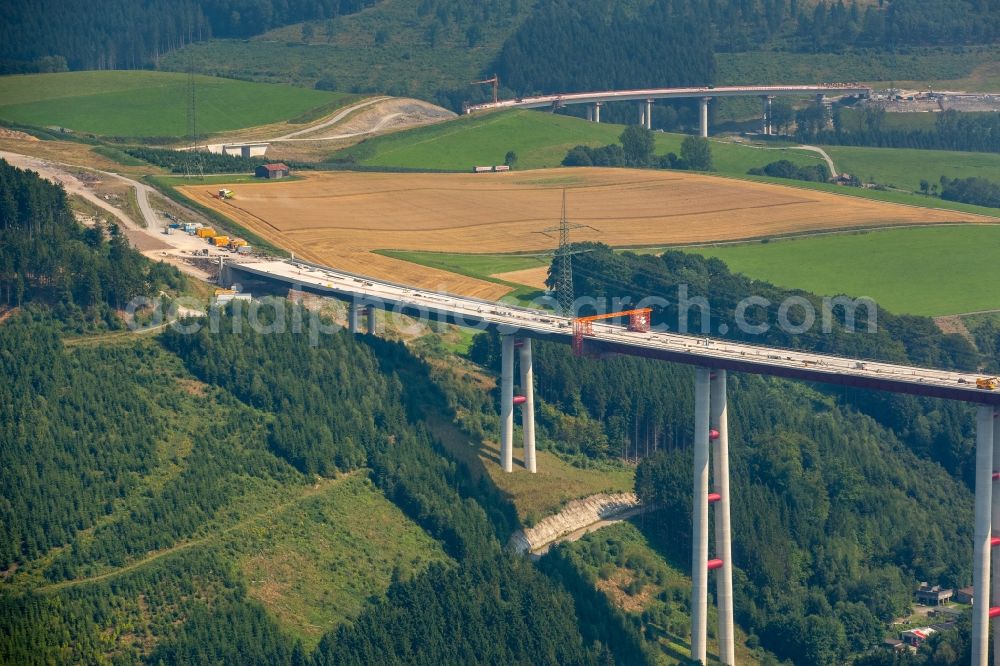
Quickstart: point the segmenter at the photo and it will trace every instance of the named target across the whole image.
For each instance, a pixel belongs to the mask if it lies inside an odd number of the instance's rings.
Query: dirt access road
[[[59,163],[53,161],[7,151],[0,151],[0,157],[15,167],[36,171],[41,177],[63,186],[67,193],[76,195],[113,216],[121,225],[133,246],[149,258],[166,261],[193,277],[204,280],[210,277],[208,273],[188,263],[184,258],[208,247],[203,239],[176,232],[168,234],[164,233],[168,223],[165,217],[157,213],[150,201],[150,195],[155,194],[155,189],[143,183],[115,173]],[[95,194],[76,174],[85,171],[126,184],[135,191],[137,204],[146,226],[139,225],[122,211]],[[233,256],[227,252],[209,248],[210,256]]]

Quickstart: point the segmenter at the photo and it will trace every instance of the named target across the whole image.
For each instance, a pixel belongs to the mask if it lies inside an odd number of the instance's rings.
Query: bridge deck
[[[465,109],[467,113],[484,110],[514,108],[537,108],[570,104],[657,99],[716,97],[812,95],[819,94],[868,96],[871,92],[871,88],[849,84],[820,84],[816,85],[739,86],[663,88],[554,94],[525,97],[516,99],[472,105]]]
[[[976,389],[978,375],[848,358],[667,332],[634,333],[616,325],[594,323],[593,335],[585,337],[586,351],[598,354],[626,354],[694,365],[910,394],[951,399],[1000,406],[1000,391]],[[572,320],[544,311],[417,289],[323,267],[296,260],[230,263],[228,269],[281,282],[316,293],[375,305],[401,314],[438,317],[463,326],[481,328],[496,327],[502,332],[569,343],[572,339]]]

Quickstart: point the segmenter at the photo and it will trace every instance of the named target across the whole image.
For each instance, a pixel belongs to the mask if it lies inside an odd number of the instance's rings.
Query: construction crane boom
[[[499,79],[497,74],[494,74],[492,77],[481,81],[476,81],[472,82],[473,85],[484,84],[492,84],[493,103],[496,104],[498,103],[498,95]]]
[[[583,355],[583,340],[585,336],[593,335],[592,323],[596,321],[622,317],[626,316],[630,319],[626,329],[631,332],[649,332],[652,308],[640,308],[631,310],[581,317],[573,319],[573,339],[572,343],[574,354],[578,356]]]

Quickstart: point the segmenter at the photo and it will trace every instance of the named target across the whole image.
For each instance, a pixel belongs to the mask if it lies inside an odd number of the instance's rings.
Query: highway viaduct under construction
[[[569,105],[587,104],[587,120],[600,123],[602,105],[607,103],[628,101],[639,102],[639,124],[652,130],[652,107],[655,100],[672,99],[699,99],[700,136],[707,137],[709,130],[709,104],[714,98],[727,97],[759,97],[762,102],[762,132],[767,135],[773,134],[771,102],[777,96],[814,96],[817,102],[825,103],[828,97],[871,97],[871,88],[854,84],[834,84],[809,85],[741,86],[713,86],[674,88],[660,88],[539,95],[466,106],[465,113],[470,114],[489,110],[547,108],[554,109]]]
[[[365,277],[293,259],[225,264],[219,277],[222,284],[265,282],[338,299],[348,304],[348,329],[359,333],[359,314],[365,313],[368,333],[375,334],[377,309],[482,330],[496,328],[502,339],[500,414],[501,436],[501,465],[506,472],[513,472],[514,405],[521,405],[525,468],[535,473],[533,374],[531,340],[538,339],[573,344],[575,350],[590,355],[625,354],[695,366],[695,427],[694,431],[691,658],[707,664],[708,585],[711,572],[715,574],[720,662],[727,665],[735,664],[728,457],[727,373],[733,371],[961,401],[977,405],[973,563],[974,593],[971,663],[975,666],[987,666],[989,621],[1000,616],[1000,490],[993,491],[1000,477],[1000,392],[977,388],[977,375],[781,349],[689,335],[651,331],[643,310],[634,311],[627,326],[592,320],[565,318],[551,312],[435,292]],[[514,392],[515,354],[520,357],[520,394]],[[714,512],[714,553],[709,550],[709,508]],[[1000,625],[994,633],[994,652],[1000,655]],[[991,585],[991,569],[998,572]]]

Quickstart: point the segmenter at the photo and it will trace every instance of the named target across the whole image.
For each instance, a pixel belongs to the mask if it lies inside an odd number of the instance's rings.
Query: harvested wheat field
[[[211,195],[220,185],[179,188],[188,196],[223,213],[297,255],[346,270],[426,287],[495,299],[508,291],[506,287],[373,254],[370,250],[385,249],[478,253],[533,251],[554,248],[557,235],[541,233],[559,222],[563,188],[567,191],[569,221],[588,226],[572,231],[573,241],[594,240],[614,246],[664,245],[741,239],[826,229],[995,220],[961,212],[918,208],[814,191],[691,173],[579,168],[494,174],[380,174],[347,172],[310,174],[297,181],[231,185],[236,199],[222,202]]]

